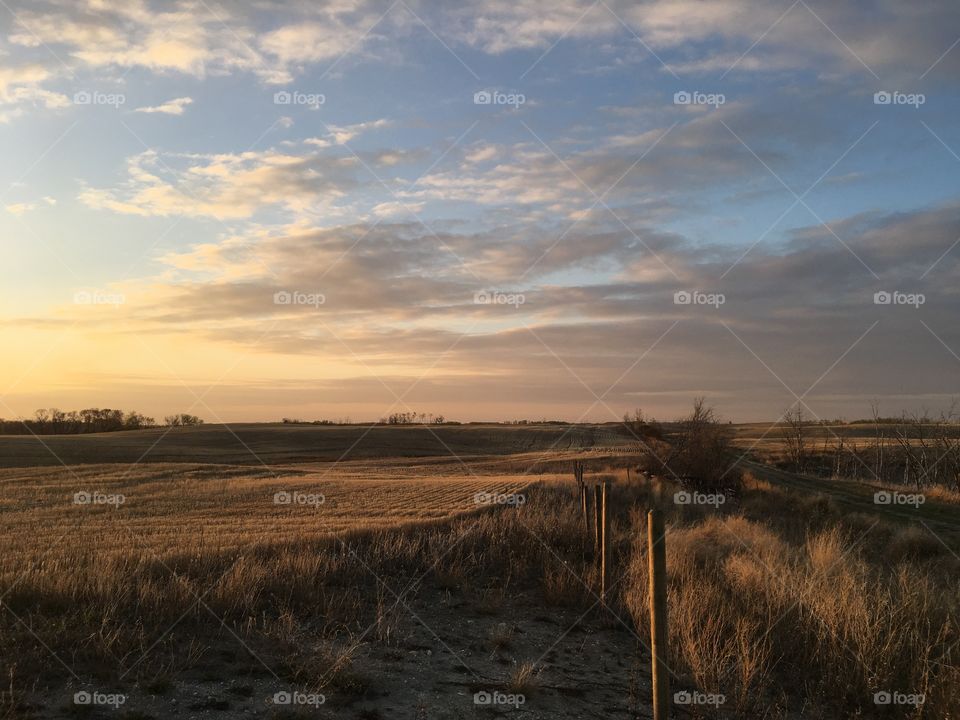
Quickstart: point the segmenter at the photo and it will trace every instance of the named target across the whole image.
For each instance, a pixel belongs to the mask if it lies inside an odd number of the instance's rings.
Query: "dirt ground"
[[[273,667],[283,659],[262,648],[248,649],[241,638],[225,633],[203,651],[203,660],[186,673],[167,682],[100,689],[104,695],[122,693],[126,700],[115,710],[109,706],[76,706],[72,700],[79,683],[33,699],[31,708],[37,718],[182,718],[186,719],[275,718],[439,719],[509,716],[528,718],[649,718],[649,665],[646,652],[628,624],[599,606],[588,612],[543,607],[535,598],[506,588],[506,597],[500,606],[460,591],[433,586],[397,605],[387,624],[372,631],[352,653],[352,664],[342,690],[332,688],[320,697],[276,679]],[[525,662],[537,668],[526,687],[510,689],[509,680]],[[300,643],[326,642],[303,633]],[[276,704],[288,697],[297,698],[289,704]],[[486,692],[494,702],[483,705]],[[499,598],[502,588],[489,588]]]

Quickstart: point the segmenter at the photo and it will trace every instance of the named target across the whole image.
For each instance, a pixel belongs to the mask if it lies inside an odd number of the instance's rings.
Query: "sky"
[[[146,2],[1,0],[0,22],[0,417],[31,416],[36,408],[121,407],[156,416],[188,411],[210,422],[274,421],[283,417],[367,421],[409,410],[461,420],[553,419],[612,422],[636,407],[660,419],[677,418],[701,395],[733,421],[773,420],[795,406],[814,418],[862,418],[875,401],[884,415],[949,408],[960,387],[960,124],[960,10],[952,0],[851,2],[735,0],[396,2]]]

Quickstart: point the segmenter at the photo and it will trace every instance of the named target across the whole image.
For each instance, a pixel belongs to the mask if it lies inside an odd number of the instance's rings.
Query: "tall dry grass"
[[[850,524],[812,500],[789,500],[776,488],[753,482],[736,512],[684,517],[674,512],[667,536],[671,668],[675,671],[674,685],[726,695],[725,709],[753,717],[786,715],[801,710],[804,717],[957,717],[960,709],[960,562],[933,537],[914,528],[897,528],[860,517]],[[626,601],[639,628],[648,627],[647,557],[640,526],[646,519],[639,516]],[[923,705],[890,707],[874,703],[874,694],[882,691],[925,695]]]

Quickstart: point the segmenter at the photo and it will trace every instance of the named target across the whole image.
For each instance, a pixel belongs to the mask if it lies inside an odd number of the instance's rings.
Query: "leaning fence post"
[[[653,720],[667,720],[670,712],[669,670],[667,665],[668,649],[666,562],[664,521],[660,510],[653,509],[648,512],[648,561],[651,640],[651,660],[653,699]]]

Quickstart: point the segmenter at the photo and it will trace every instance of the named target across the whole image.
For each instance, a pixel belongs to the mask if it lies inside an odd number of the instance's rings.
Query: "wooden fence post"
[[[589,538],[589,502],[588,491],[583,480],[584,469],[582,461],[574,461],[573,466],[573,471],[579,492],[581,509],[584,525],[584,532]]]
[[[667,665],[668,649],[666,556],[664,522],[661,511],[654,509],[648,512],[648,559],[650,619],[651,631],[651,658],[653,701],[653,720],[668,720],[670,712],[669,670]]]
[[[581,485],[580,490],[581,508],[584,526],[584,531],[589,537],[589,502],[587,489],[585,485]]]
[[[601,514],[601,587],[601,601],[605,604],[607,601],[607,594],[610,564],[611,560],[610,553],[610,518],[609,516],[610,496],[608,491],[609,483],[605,478],[602,483],[601,490],[602,507]]]
[[[598,567],[602,560],[602,505],[601,486],[597,484],[593,487],[594,493],[594,518],[595,534],[594,541]]]

